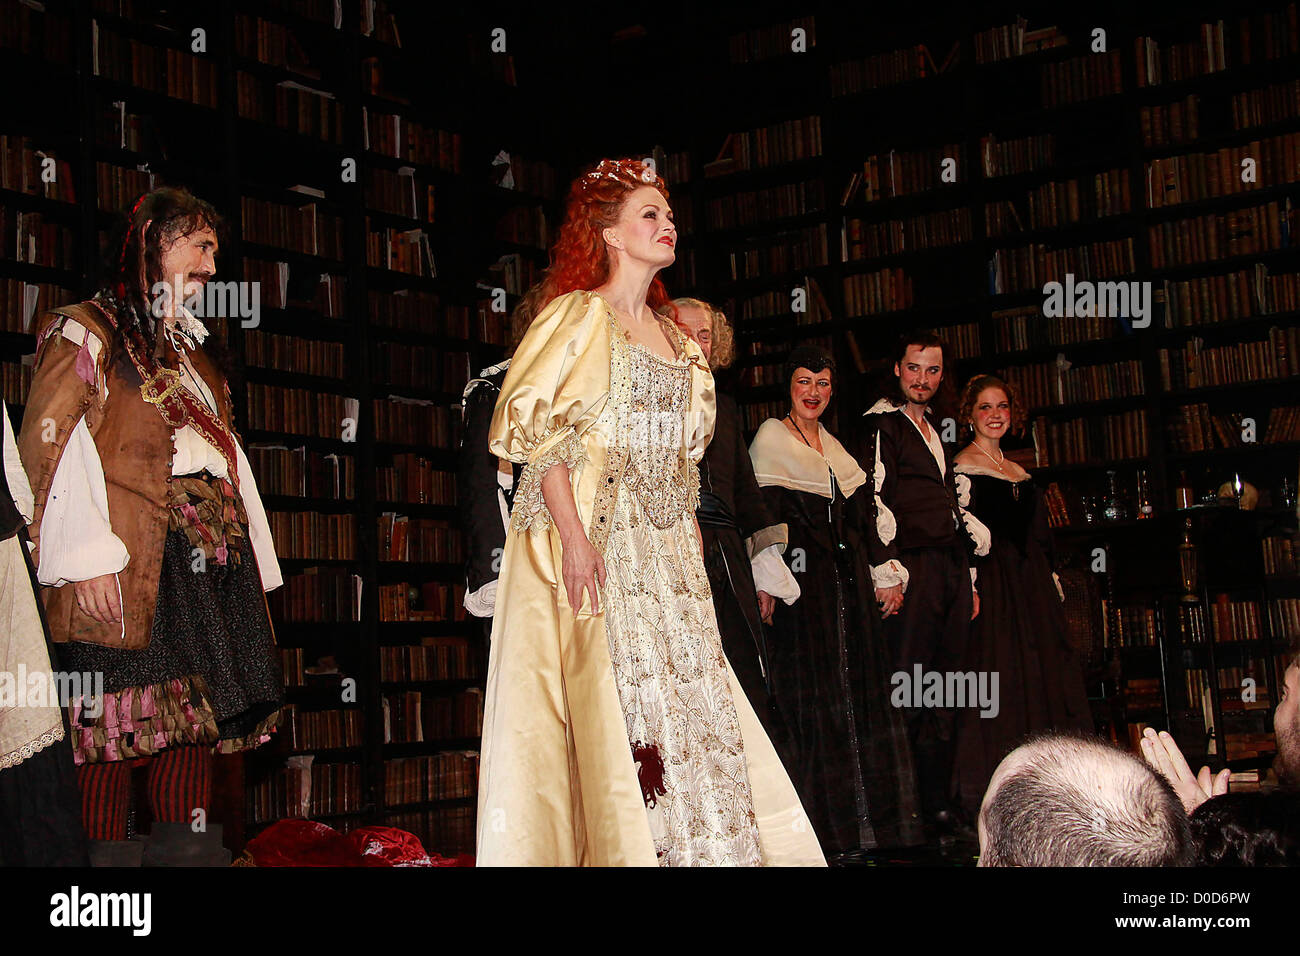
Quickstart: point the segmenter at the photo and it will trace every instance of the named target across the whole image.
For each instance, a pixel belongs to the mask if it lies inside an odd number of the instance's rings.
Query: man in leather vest
[[[979,611],[972,557],[986,555],[991,541],[986,527],[961,507],[970,487],[967,478],[954,474],[950,449],[943,444],[930,406],[944,379],[945,350],[942,341],[930,333],[916,333],[900,342],[893,371],[898,387],[865,413],[859,459],[865,467],[875,461],[875,527],[866,529],[875,591],[897,671],[912,677],[918,664],[922,673],[958,671],[963,667],[972,620]],[[914,706],[907,708],[907,727],[917,769],[919,793],[928,824],[942,836],[974,840],[974,829],[957,818],[951,792],[956,712],[950,708]]]
[[[201,347],[208,330],[182,303],[200,294],[214,271],[221,220],[212,207],[183,190],[161,188],[139,198],[111,250],[104,287],[89,301],[53,310],[39,321],[34,374],[18,444],[35,497],[31,537],[50,630],[69,669],[103,674],[104,696],[95,706],[73,704],[71,735],[93,861],[125,863],[130,765],[148,762],[153,849],[166,855],[162,833],[191,844],[193,812],[210,807],[212,748],[228,751],[258,746],[276,723],[283,694],[278,657],[263,592],[282,583],[270,531],[250,466],[233,430],[231,398],[225,377]],[[208,825],[206,851],[220,859],[220,829]]]

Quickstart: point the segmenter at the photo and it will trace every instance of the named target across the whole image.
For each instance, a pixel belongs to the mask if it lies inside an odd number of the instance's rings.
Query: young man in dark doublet
[[[969,487],[968,479],[953,472],[951,451],[940,441],[941,426],[930,408],[943,381],[946,353],[941,339],[921,332],[900,341],[893,372],[898,386],[866,411],[856,453],[866,469],[874,462],[875,522],[866,531],[876,598],[884,618],[886,636],[897,669],[914,682],[915,669],[943,674],[960,670],[966,655],[971,621],[979,609],[972,560],[988,553],[990,538],[987,529],[961,506]],[[913,687],[913,706],[907,708],[907,727],[916,765],[923,813],[940,836],[974,837],[969,824],[959,819],[951,792],[956,712],[948,707],[918,707],[921,687]]]

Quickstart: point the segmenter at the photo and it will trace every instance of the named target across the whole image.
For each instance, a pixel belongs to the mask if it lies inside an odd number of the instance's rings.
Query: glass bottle
[[[1186,509],[1191,507],[1194,503],[1194,493],[1187,477],[1186,471],[1181,471],[1178,484],[1175,489],[1175,505],[1177,509]]]
[[[1107,470],[1109,490],[1104,500],[1102,514],[1105,521],[1116,522],[1125,520],[1128,516],[1128,511],[1126,506],[1119,494],[1117,482],[1117,472],[1113,470]]]
[[[1137,475],[1137,519],[1144,519],[1153,518],[1154,510],[1150,496],[1146,469],[1139,469]]]
[[[1196,592],[1198,584],[1198,556],[1195,546],[1192,541],[1192,523],[1190,518],[1185,518],[1182,539],[1178,546],[1180,581],[1184,593],[1181,597],[1181,601],[1185,603],[1197,603],[1198,599]]]

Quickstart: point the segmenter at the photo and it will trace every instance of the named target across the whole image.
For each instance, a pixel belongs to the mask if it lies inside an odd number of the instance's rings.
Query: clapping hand
[[[1193,775],[1189,765],[1171,735],[1163,731],[1158,733],[1149,726],[1144,732],[1141,742],[1142,753],[1148,764],[1165,776],[1175,790],[1189,815],[1200,805],[1213,797],[1227,794],[1230,771],[1225,768],[1212,778],[1209,766],[1203,766],[1198,775]]]

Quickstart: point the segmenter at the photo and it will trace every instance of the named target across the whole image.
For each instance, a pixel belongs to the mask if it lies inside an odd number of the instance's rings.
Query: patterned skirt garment
[[[651,832],[661,866],[762,865],[762,859],[743,743],[684,472],[676,443],[670,441],[634,443],[624,484],[619,489],[605,555],[606,578],[602,603],[615,680],[649,816]],[[681,421],[689,385],[687,369],[634,347],[631,351],[633,410]]]
[[[104,673],[104,704],[93,709],[74,706],[71,716],[74,757],[78,764],[150,756],[169,744],[216,744],[221,752],[253,748],[267,741],[279,718],[283,695],[280,661],[256,563],[244,526],[223,540],[225,564],[208,557],[200,564],[194,554],[193,528],[178,528],[175,521],[166,538],[150,645],[137,651],[74,642],[60,646],[66,669]]]

